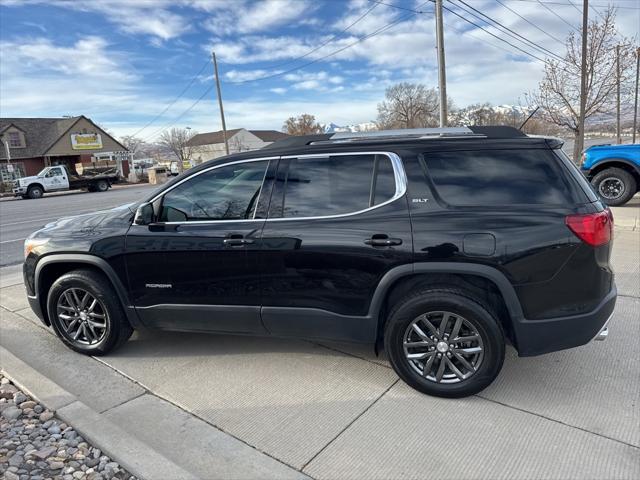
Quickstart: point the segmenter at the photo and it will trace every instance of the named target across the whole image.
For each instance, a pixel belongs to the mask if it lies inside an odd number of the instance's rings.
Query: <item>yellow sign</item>
[[[101,149],[103,146],[100,134],[94,133],[89,134],[71,134],[72,149],[77,150],[86,150]]]

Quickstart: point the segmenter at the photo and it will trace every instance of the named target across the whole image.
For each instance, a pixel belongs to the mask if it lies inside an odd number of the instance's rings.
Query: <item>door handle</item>
[[[226,246],[234,247],[238,246],[242,246],[255,243],[254,242],[254,240],[241,237],[231,237],[223,239],[223,244]]]
[[[402,244],[402,239],[396,238],[390,238],[385,234],[376,234],[369,239],[365,239],[364,243],[371,246],[394,246]]]

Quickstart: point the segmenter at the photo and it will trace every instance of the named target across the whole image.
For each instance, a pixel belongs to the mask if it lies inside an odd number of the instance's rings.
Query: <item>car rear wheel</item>
[[[36,185],[34,186],[29,187],[27,194],[28,197],[32,199],[38,199],[42,197],[44,192],[42,188],[42,187]]]
[[[494,380],[502,368],[505,352],[504,334],[500,324],[491,308],[483,304],[471,294],[461,290],[429,288],[412,294],[399,301],[391,311],[385,330],[385,348],[395,372],[409,385],[426,394],[444,397],[463,397],[480,392]]]
[[[633,197],[637,190],[637,184],[635,178],[628,172],[619,168],[609,168],[600,172],[594,176],[591,183],[605,203],[610,206],[619,206],[625,204]]]
[[[56,335],[70,348],[78,352],[90,355],[101,355],[109,352],[126,342],[133,331],[125,315],[116,292],[104,276],[96,272],[88,270],[78,270],[67,273],[56,280],[49,291],[47,305],[49,318]]]

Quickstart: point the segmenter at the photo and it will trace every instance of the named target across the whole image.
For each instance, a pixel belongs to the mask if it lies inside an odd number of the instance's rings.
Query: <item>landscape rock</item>
[[[8,408],[2,411],[2,417],[3,417],[8,420],[14,420],[18,418],[22,413],[22,411],[18,408],[12,405]]]
[[[90,445],[69,425],[55,418],[54,413],[46,409],[17,388],[5,377],[0,374],[0,478],[7,480],[85,480],[136,480],[134,476],[125,471],[118,463],[102,453],[100,449]]]

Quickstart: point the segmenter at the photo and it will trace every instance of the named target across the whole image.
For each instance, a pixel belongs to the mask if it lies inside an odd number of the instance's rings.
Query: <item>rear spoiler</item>
[[[557,149],[561,148],[564,144],[565,142],[563,138],[557,137],[540,135],[536,135],[528,134],[527,136],[531,138],[540,138],[545,140],[548,146],[552,149]]]

